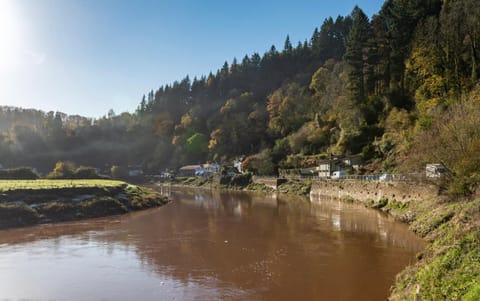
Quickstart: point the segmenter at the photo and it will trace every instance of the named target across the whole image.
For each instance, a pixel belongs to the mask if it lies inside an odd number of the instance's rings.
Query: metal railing
[[[280,178],[296,180],[326,181],[345,180],[368,181],[386,181],[384,182],[393,181],[423,181],[427,179],[426,175],[423,173],[409,173],[405,174],[384,174],[362,175],[349,175],[334,177],[321,177],[313,175],[288,174],[275,177],[276,176],[255,176],[255,178],[260,179],[276,179]]]

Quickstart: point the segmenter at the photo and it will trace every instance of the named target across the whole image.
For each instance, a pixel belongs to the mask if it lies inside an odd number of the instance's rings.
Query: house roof
[[[351,155],[353,156],[339,157],[334,157],[330,159],[323,159],[316,161],[320,164],[331,163],[336,163],[343,162],[347,160],[361,160],[361,155]]]
[[[201,167],[199,166],[201,165],[186,165],[188,166],[184,166],[179,169],[181,170],[195,170]]]
[[[219,165],[217,164],[213,164],[207,163],[209,164],[203,164],[202,166],[205,168],[210,168],[219,167]]]
[[[213,164],[207,163],[205,164],[189,165],[181,167],[179,170],[194,170],[202,168],[206,169],[209,168],[218,168],[219,166],[219,165],[215,163]]]

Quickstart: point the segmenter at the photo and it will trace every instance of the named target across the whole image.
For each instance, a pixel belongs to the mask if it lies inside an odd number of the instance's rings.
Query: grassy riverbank
[[[0,180],[0,192],[12,191],[21,189],[36,190],[42,189],[83,188],[108,188],[117,187],[127,184],[123,181],[111,180],[89,179],[82,180],[70,179],[56,179],[52,180],[46,179],[39,179],[37,180]]]
[[[480,300],[480,199],[469,200],[465,199],[459,200],[451,200],[446,199],[423,200],[405,205],[391,201],[381,208],[400,220],[410,223],[410,229],[426,240],[428,244],[424,252],[418,256],[419,260],[416,265],[409,267],[398,275],[390,300],[463,300],[467,301]]]
[[[120,181],[104,180],[1,180],[0,185],[0,228],[20,227],[42,223],[67,221],[87,218],[100,217],[125,213],[160,206],[167,203],[167,199],[151,189],[143,188]]]
[[[264,184],[253,181],[251,177],[247,175],[237,175],[234,176],[217,179],[213,177],[178,177],[171,181],[170,184],[184,186],[200,188],[224,189],[253,191],[262,192],[268,192],[268,193],[277,191],[281,193],[304,196],[308,196],[311,188],[311,180],[290,180],[279,183],[277,190]]]
[[[363,204],[367,207],[383,211],[389,214],[399,221],[409,224],[411,230],[427,242],[425,250],[417,256],[418,260],[416,264],[408,267],[398,275],[388,300],[393,301],[399,301],[410,300],[414,301],[433,300],[446,300],[453,301],[460,300],[469,301],[480,300],[480,198],[468,198],[449,195],[443,195],[406,202],[401,202],[383,197],[376,201],[369,199],[354,199],[348,195],[344,195],[343,200],[349,202],[357,202]]]
[[[218,178],[213,176],[207,177],[177,177],[167,182],[168,184],[175,185],[198,188],[219,189],[239,190],[256,191],[267,192],[271,192],[276,191],[272,188],[262,184],[254,183],[251,180],[251,176],[247,175],[236,175],[234,176],[229,176]]]

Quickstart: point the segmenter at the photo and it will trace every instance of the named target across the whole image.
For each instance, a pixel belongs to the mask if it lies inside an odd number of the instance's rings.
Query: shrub
[[[233,176],[230,182],[232,186],[245,186],[249,185],[252,181],[252,175],[249,173],[245,174],[238,174]]]
[[[384,196],[380,199],[380,200],[373,205],[372,208],[379,209],[383,208],[384,207],[388,204],[388,198]]]
[[[96,169],[92,167],[81,167],[77,169],[76,168],[74,175],[75,178],[78,179],[97,179],[102,178],[101,176],[97,174]]]
[[[350,195],[344,195],[343,197],[342,195],[342,200],[345,202],[349,203],[353,203],[354,202],[354,198]]]
[[[0,228],[29,225],[38,221],[39,217],[35,210],[25,205],[20,206],[10,205],[0,205]]]
[[[47,175],[47,178],[54,179],[73,179],[74,177],[75,172],[76,168],[75,163],[70,161],[58,161],[55,165],[54,169]]]
[[[28,167],[19,167],[21,168],[10,169],[0,170],[0,179],[18,179],[29,180],[38,179],[39,176],[32,169]]]
[[[220,185],[231,186],[243,187],[247,186],[252,183],[252,176],[249,172],[244,174],[237,174],[232,176],[228,175],[222,175],[220,179]]]
[[[464,301],[473,301],[480,300],[480,284],[476,284],[466,295],[465,294]]]
[[[229,185],[231,181],[232,177],[233,176],[223,175],[220,178],[220,182],[218,182],[222,185]]]
[[[117,179],[125,178],[128,177],[128,172],[126,168],[121,166],[119,166],[115,165],[111,167],[111,174],[112,178]]]

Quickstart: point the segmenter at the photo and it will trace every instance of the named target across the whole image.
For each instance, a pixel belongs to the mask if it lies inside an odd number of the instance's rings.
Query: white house
[[[211,174],[215,174],[220,172],[220,165],[217,163],[205,163],[207,164],[194,165],[190,165],[184,166],[179,169],[178,174],[180,176],[202,176]]]
[[[233,163],[234,167],[239,171],[237,172],[243,173],[242,162],[243,164],[244,157],[238,157],[240,158],[236,158]]]
[[[200,165],[186,165],[188,166],[184,166],[179,169],[177,174],[180,176],[188,177],[195,176],[198,170],[199,172],[201,168]]]
[[[356,170],[360,169],[361,163],[361,158],[358,156],[350,156],[352,157],[338,158],[334,158],[322,160],[318,161],[318,176],[321,178],[329,178],[333,176],[336,171],[338,175],[339,174],[346,174],[346,168],[352,168]]]
[[[200,165],[202,173],[205,174],[212,174],[219,173],[220,171],[220,165],[217,163],[208,163]]]
[[[446,169],[444,165],[442,164],[427,164],[426,167],[426,177],[429,178],[440,178],[444,176],[446,171]]]

